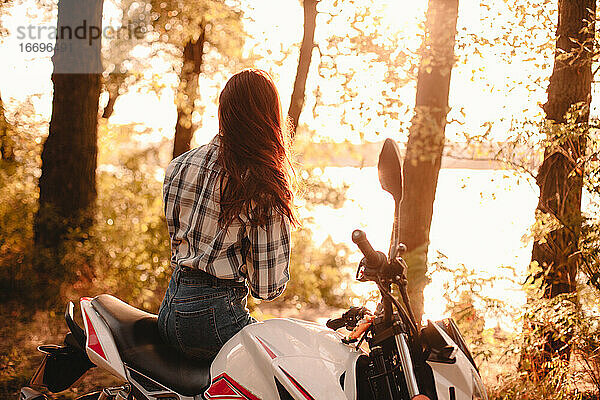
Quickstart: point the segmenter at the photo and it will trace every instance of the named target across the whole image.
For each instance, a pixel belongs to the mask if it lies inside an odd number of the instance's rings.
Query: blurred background
[[[600,385],[599,343],[598,190],[595,1],[572,1],[573,13],[552,0],[493,1],[489,0],[255,0],[3,0],[0,4],[0,327],[0,396],[9,397],[28,380],[41,357],[35,350],[37,344],[60,341],[66,330],[61,314],[67,302],[107,292],[156,314],[171,274],[169,240],[162,209],[162,184],[165,168],[173,157],[208,142],[218,131],[217,96],[230,76],[243,68],[260,68],[272,74],[293,129],[292,144],[299,181],[298,205],[303,225],[293,232],[291,280],[284,294],[274,302],[249,301],[252,313],[258,319],[289,316],[323,322],[353,305],[377,306],[376,285],[353,281],[360,255],[350,239],[351,231],[360,227],[378,250],[387,250],[393,222],[394,201],[379,185],[376,163],[384,138],[396,139],[404,153],[405,195],[400,215],[401,239],[407,244],[411,298],[423,320],[453,316],[469,342],[493,399],[550,399],[597,398]],[[69,398],[108,379],[94,374],[60,396]],[[59,34],[62,26],[76,31],[71,40]],[[537,349],[542,355],[529,361],[524,355]]]

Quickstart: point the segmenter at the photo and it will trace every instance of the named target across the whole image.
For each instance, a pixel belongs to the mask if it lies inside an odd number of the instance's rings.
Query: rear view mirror
[[[396,203],[400,202],[403,196],[403,186],[402,165],[400,151],[396,142],[388,138],[385,141],[379,157],[378,168],[379,178],[382,188],[386,191],[392,194]]]

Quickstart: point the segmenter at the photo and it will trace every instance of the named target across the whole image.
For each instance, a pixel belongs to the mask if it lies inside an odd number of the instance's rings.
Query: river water
[[[539,192],[532,177],[501,170],[441,169],[439,177],[430,235],[429,261],[443,260],[444,265],[453,270],[462,264],[480,277],[498,276],[508,278],[514,282],[502,281],[485,288],[483,294],[518,306],[526,300],[516,281],[522,280],[531,255],[531,241],[525,239],[533,220]],[[356,248],[350,238],[351,232],[357,228],[364,230],[374,247],[387,252],[392,225],[394,204],[391,195],[381,189],[376,168],[330,167],[322,170],[322,176],[335,184],[345,183],[350,186],[346,193],[347,200],[342,208],[337,209],[321,206],[310,212],[315,222],[315,239],[318,243],[329,235],[337,242],[342,242],[352,249]],[[431,276],[432,281],[425,290],[425,313],[427,318],[439,319],[447,314],[445,301],[441,295],[445,284],[454,278],[452,273],[434,272]],[[373,287],[352,285],[357,294],[365,295]],[[361,258],[357,251],[349,258],[355,262]],[[493,324],[499,322],[492,319]]]

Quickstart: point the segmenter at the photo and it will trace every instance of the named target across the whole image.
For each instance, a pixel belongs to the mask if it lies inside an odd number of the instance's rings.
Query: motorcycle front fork
[[[400,359],[409,396],[411,398],[415,396],[420,393],[419,390],[417,381],[409,348],[406,334],[402,333],[395,336],[396,345]]]
[[[371,349],[370,357],[372,361],[375,373],[369,377],[370,386],[375,398],[383,400],[394,400],[404,398],[411,398],[420,393],[415,373],[407,339],[406,334],[399,333],[385,341],[381,345]]]

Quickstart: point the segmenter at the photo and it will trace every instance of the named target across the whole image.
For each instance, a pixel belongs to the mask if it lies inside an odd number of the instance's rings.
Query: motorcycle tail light
[[[410,400],[431,400],[425,395],[419,394],[415,396]]]

